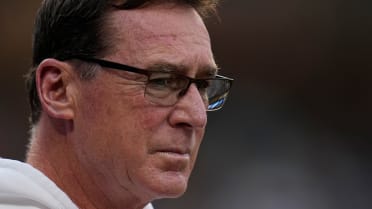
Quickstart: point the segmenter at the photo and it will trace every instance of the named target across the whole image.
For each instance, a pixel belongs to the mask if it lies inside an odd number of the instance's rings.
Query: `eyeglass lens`
[[[161,75],[150,76],[146,88],[145,95],[148,100],[152,102],[157,104],[166,106],[170,105],[174,105],[183,95],[187,93],[189,86],[193,83],[195,83],[199,91],[201,97],[205,105],[207,111],[212,111],[217,110],[221,108],[225,102],[229,90],[231,86],[231,80],[223,78],[199,79],[191,80],[190,78],[177,75],[178,76],[173,75],[169,73],[160,73]]]

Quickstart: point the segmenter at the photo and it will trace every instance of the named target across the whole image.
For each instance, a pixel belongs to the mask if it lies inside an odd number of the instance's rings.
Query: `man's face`
[[[144,96],[144,75],[108,69],[99,70],[95,79],[88,81],[81,81],[74,123],[75,136],[74,147],[83,167],[92,173],[92,177],[108,196],[128,191],[138,198],[149,199],[180,196],[185,191],[190,174],[194,165],[198,150],[203,137],[207,120],[205,106],[195,85],[191,85],[187,93],[174,106],[159,106],[148,101]],[[177,67],[177,72],[194,78],[205,76],[204,69],[216,68],[211,50],[209,36],[201,18],[191,7],[166,4],[148,7],[136,10],[116,11],[109,15],[107,33],[113,46],[106,55],[100,58],[145,69],[152,69],[165,64]]]

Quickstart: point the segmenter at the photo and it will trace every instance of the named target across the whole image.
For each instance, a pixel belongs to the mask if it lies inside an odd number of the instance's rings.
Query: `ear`
[[[74,92],[73,77],[75,74],[71,71],[73,70],[71,65],[67,63],[59,61],[55,59],[45,59],[38,67],[36,71],[36,84],[39,97],[43,110],[47,115],[53,118],[68,120],[72,120],[74,117],[74,100],[75,96],[73,94]]]

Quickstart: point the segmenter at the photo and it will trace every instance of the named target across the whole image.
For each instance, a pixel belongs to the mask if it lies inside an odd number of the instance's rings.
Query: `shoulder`
[[[67,195],[58,188],[52,181],[39,171],[28,164],[18,161],[0,158],[0,209],[18,209],[45,208],[78,209],[67,196]]]
[[[149,204],[145,206],[146,207],[142,209],[154,209],[151,203],[149,203]]]

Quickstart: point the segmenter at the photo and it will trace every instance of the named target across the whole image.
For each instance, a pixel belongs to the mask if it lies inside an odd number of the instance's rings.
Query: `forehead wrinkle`
[[[191,71],[196,70],[196,75],[211,76],[216,75],[218,68],[214,62],[206,64],[200,63],[203,59],[201,54],[197,53],[201,50],[197,48],[203,48],[203,46],[210,48],[209,39],[199,40],[201,39],[193,39],[191,33],[188,37],[182,34],[156,34],[152,33],[143,36],[144,39],[138,40],[136,45],[131,45],[137,48],[137,50],[133,50],[132,57],[136,59],[136,62],[144,64],[143,68],[150,69],[157,69],[176,72],[187,75]],[[196,54],[192,55],[189,54],[189,48],[185,48],[185,43],[190,43],[186,46],[198,49]],[[143,63],[143,56],[150,62],[146,63]],[[175,53],[168,53],[170,52],[177,52]],[[199,66],[197,66],[199,62]]]
[[[146,69],[153,68],[154,64],[165,64],[169,63],[175,66],[173,69],[184,74],[193,75],[215,75],[217,70],[216,64],[214,62],[213,55],[204,49],[211,49],[209,34],[200,16],[190,8],[178,7],[177,11],[158,8],[160,10],[153,10],[149,7],[138,10],[133,10],[119,11],[112,17],[115,26],[111,32],[114,36],[114,39],[117,44],[114,45],[115,51],[112,55],[123,63]],[[176,20],[170,21],[164,18],[171,18],[176,14],[186,14],[182,20],[187,20],[181,25]],[[190,54],[191,50],[194,55]],[[206,60],[209,60],[207,64]]]
[[[155,26],[152,25],[148,27],[147,23],[129,15],[124,15],[126,18],[120,21],[125,21],[124,28],[124,33],[115,33],[115,31],[120,31],[120,27],[114,27],[109,31],[113,32],[115,38],[114,39],[116,43],[122,43],[125,49],[121,48],[117,48],[118,44],[114,44],[112,48],[114,54],[118,52],[125,53],[122,55],[129,55],[137,61],[134,62],[141,62],[144,54],[154,55],[157,54],[165,53],[171,48],[176,50],[179,46],[180,52],[185,50],[181,48],[184,47],[184,43],[192,43],[197,46],[201,46],[206,45],[210,49],[210,39],[208,33],[197,33],[194,31],[180,31],[174,32],[168,29],[154,31],[150,28]],[[109,24],[112,25],[121,25],[119,24]],[[197,39],[193,37],[198,36]],[[127,56],[120,56],[125,58]],[[132,27],[127,27],[130,25]],[[130,54],[126,53],[130,52]]]

